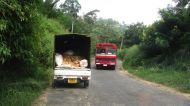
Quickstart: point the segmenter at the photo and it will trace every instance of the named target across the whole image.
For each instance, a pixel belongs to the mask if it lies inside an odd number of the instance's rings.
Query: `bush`
[[[58,21],[54,19],[48,19],[45,17],[41,16],[39,19],[40,23],[39,26],[35,26],[38,27],[35,32],[36,36],[40,36],[38,44],[36,51],[38,51],[36,55],[37,59],[38,57],[38,61],[39,63],[37,64],[41,64],[46,67],[50,67],[52,64],[53,45],[54,41],[54,35],[57,34],[62,34],[67,32],[63,25],[60,24],[59,21]]]
[[[122,60],[126,57],[124,56],[127,56],[127,52],[126,54],[127,49],[122,49],[117,51],[119,52],[116,54],[118,54],[118,58]]]
[[[133,45],[133,46],[129,48],[126,50],[127,56],[125,56],[123,64],[124,68],[126,66],[140,66],[144,64],[143,57],[143,52],[140,48],[139,45]]]

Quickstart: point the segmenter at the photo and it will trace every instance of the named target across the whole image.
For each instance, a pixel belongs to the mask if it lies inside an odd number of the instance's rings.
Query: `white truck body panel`
[[[54,71],[54,79],[57,79],[58,77],[62,77],[63,79],[68,78],[80,78],[84,76],[88,77],[88,80],[90,80],[91,76],[91,70],[87,68],[80,69],[76,69],[62,68],[55,68]]]

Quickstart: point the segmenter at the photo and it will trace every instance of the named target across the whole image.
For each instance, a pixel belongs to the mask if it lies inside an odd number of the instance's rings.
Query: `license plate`
[[[69,78],[68,81],[68,83],[73,84],[77,83],[77,79],[75,78]]]
[[[107,66],[107,64],[103,64],[103,66]]]

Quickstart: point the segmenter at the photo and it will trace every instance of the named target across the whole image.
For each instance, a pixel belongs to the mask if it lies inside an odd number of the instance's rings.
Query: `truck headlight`
[[[96,59],[96,62],[99,62],[99,59]]]

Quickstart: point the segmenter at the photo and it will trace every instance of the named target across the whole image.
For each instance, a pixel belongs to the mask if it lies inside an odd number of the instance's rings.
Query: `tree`
[[[61,3],[60,7],[64,13],[69,15],[76,19],[78,16],[78,12],[80,11],[81,7],[81,6],[78,1],[79,0],[67,0],[62,4]]]
[[[77,19],[79,10],[81,9],[81,5],[79,4],[78,0],[67,0],[62,4],[60,6],[61,10],[66,14],[72,18],[71,27],[71,29],[70,27],[72,34],[74,31],[74,23]]]
[[[175,6],[180,7],[184,7],[188,4],[190,3],[190,0],[172,0],[178,4]]]
[[[94,24],[97,18],[97,14],[96,13],[100,11],[96,9],[91,11],[90,11],[83,16],[85,21],[89,24]]]
[[[190,12],[188,2],[187,2],[184,0],[179,0],[178,3],[179,4],[175,7],[168,7],[164,9],[160,10],[160,14],[162,19],[159,21],[155,22],[150,26],[144,30],[142,38],[142,42],[141,44],[146,52],[146,54],[150,56],[161,55],[171,55],[178,52],[179,51],[184,51],[184,53],[190,51],[190,43],[190,25],[186,23],[190,23]]]
[[[57,16],[56,11],[57,13],[56,4],[61,0],[45,0],[44,2],[44,6],[42,7],[44,7],[42,11],[43,11],[44,14],[51,18],[52,17],[56,17]]]
[[[145,24],[144,26],[143,23],[135,23],[137,24],[132,24],[128,26],[127,26],[124,37],[125,37],[124,41],[128,47],[136,44],[140,44],[141,40],[141,37],[145,28]]]
[[[35,46],[38,44],[39,40],[39,36],[35,36],[35,31],[34,31],[38,26],[39,13],[37,12],[38,6],[37,4],[42,1],[41,0],[27,1],[19,1],[7,0],[5,1],[1,0],[0,3],[0,17],[1,15],[0,19],[0,64],[5,65],[6,63],[9,67],[10,65],[13,66],[8,68],[12,68],[17,67],[17,68],[13,69],[16,71],[18,67],[19,68],[22,68],[33,65],[37,60],[35,56],[39,52],[36,50],[38,46]],[[24,70],[24,72],[28,71],[29,70]],[[23,66],[21,67],[18,66]]]
[[[76,20],[75,21],[75,32],[79,33],[88,34],[89,35],[95,25],[96,19],[97,21],[97,17],[96,13],[100,11],[98,10],[93,10],[89,12],[84,15],[85,16],[80,17]]]
[[[118,44],[119,45],[121,40],[120,37],[122,34],[121,29],[121,25],[119,24],[120,23],[112,19],[98,19],[95,23],[95,25],[92,30],[91,35],[96,36],[98,40],[98,42],[114,42]]]

